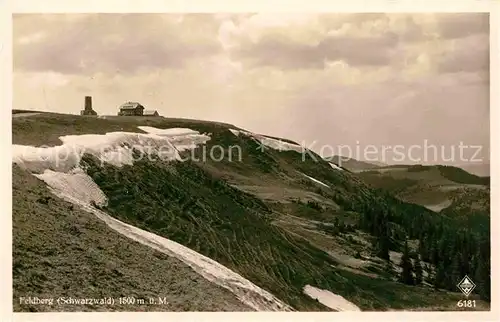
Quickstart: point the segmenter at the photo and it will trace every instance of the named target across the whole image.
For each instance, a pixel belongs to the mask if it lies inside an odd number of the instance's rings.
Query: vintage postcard
[[[425,320],[445,319],[495,320],[493,277],[492,218],[490,128],[490,101],[492,2],[464,2],[455,9],[405,9],[392,0],[363,10],[363,3],[343,11],[341,2],[324,9],[288,10],[284,3],[274,9],[231,5],[209,8],[176,4],[172,9],[146,7],[80,6],[30,10],[27,5],[10,13],[12,108],[8,119],[10,159],[11,221],[4,229],[12,232],[10,297],[6,299],[15,319],[56,319],[53,313],[70,312],[88,321],[88,312],[156,312],[158,320],[182,319],[183,315],[165,317],[172,312],[226,312],[238,319],[338,320],[337,315],[354,319],[379,312],[400,320],[426,314]],[[283,317],[246,315],[251,312],[283,312]]]

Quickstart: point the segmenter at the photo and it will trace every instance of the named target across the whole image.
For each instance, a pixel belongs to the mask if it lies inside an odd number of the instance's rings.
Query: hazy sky
[[[117,14],[15,15],[13,20],[14,86],[13,106],[19,109],[38,109],[77,114],[83,107],[85,95],[92,95],[94,108],[100,114],[116,114],[119,105],[126,101],[139,101],[149,109],[156,109],[164,116],[196,118],[225,121],[253,131],[309,142],[318,141],[313,147],[318,150],[322,144],[336,145],[406,145],[427,143],[447,146],[463,144],[484,146],[482,158],[487,158],[489,153],[489,19],[487,14],[342,14],[311,15],[265,14],[191,14],[185,15],[163,14]]]

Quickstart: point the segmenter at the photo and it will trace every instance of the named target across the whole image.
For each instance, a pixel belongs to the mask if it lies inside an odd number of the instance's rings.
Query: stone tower
[[[84,105],[85,110],[92,110],[92,97],[90,96],[85,96],[85,107]]]
[[[84,106],[84,110],[81,110],[80,115],[97,115],[97,114],[92,108],[92,97],[90,96],[85,96]]]

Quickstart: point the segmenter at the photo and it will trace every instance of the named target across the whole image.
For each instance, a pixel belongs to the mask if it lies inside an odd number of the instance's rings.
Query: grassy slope
[[[14,311],[158,311],[195,311],[250,310],[226,290],[207,281],[178,260],[129,239],[113,231],[93,215],[83,211],[52,195],[43,182],[16,166],[13,166],[13,297]],[[166,298],[169,304],[165,305],[137,306],[122,305],[90,307],[81,305],[70,306],[20,305],[19,298],[28,296],[43,298],[71,297],[78,298],[91,298],[131,296],[139,298]]]
[[[203,170],[188,162],[165,166],[150,162],[138,162],[133,166],[120,169],[109,166],[101,168],[87,158],[86,163],[90,166],[88,172],[109,198],[109,204],[106,209],[111,215],[137,226],[167,237],[191,248],[215,260],[247,277],[258,285],[271,291],[280,298],[299,308],[325,309],[301,294],[307,274],[322,276],[322,270],[326,276],[329,270],[329,264],[334,264],[327,255],[305,243],[299,243],[279,229],[271,225],[266,208],[259,200],[230,187],[223,181],[211,178]],[[327,283],[326,277],[322,282]]]
[[[104,134],[108,132],[120,131],[144,133],[136,127],[139,125],[165,127],[186,127],[194,121],[187,119],[166,119],[162,117],[126,117],[110,116],[105,118],[99,118],[91,116],[83,116],[50,113],[46,113],[23,118],[13,118],[12,131],[13,144],[41,146],[56,146],[62,144],[58,137],[66,135],[95,134]],[[208,131],[214,127],[218,128],[222,127],[227,128],[230,124],[196,121],[198,127],[203,130]]]
[[[490,191],[485,189],[469,189],[466,188],[456,191],[452,198],[452,202],[450,206],[440,212],[447,216],[461,220],[466,226],[477,229],[489,230],[490,224]]]
[[[158,163],[138,162],[132,167],[118,170],[112,167],[99,168],[87,160],[91,165],[89,173],[110,198],[108,211],[113,215],[131,223],[169,237],[221,262],[301,310],[324,309],[302,294],[302,286],[312,284],[338,293],[357,303],[364,309],[398,308],[432,302],[423,298],[421,294],[413,295],[409,287],[385,280],[375,281],[374,285],[385,285],[380,297],[374,296],[374,290],[365,286],[373,279],[335,269],[336,262],[309,242],[271,224],[274,217],[259,200],[227,185],[213,176],[205,167],[233,169],[243,175],[264,178],[262,184],[272,184],[282,179],[283,172],[291,185],[295,176],[296,184],[306,189],[318,189],[311,181],[298,174],[297,170],[317,176],[339,185],[338,194],[345,194],[347,188],[352,190],[349,195],[362,197],[357,189],[361,183],[351,183],[347,174],[332,170],[327,163],[301,162],[299,153],[291,152],[281,153],[271,150],[264,153],[258,152],[256,142],[243,136],[237,137],[226,130],[213,128],[209,131],[213,135],[208,147],[215,143],[228,147],[237,144],[242,147],[242,162],[218,162],[182,163],[165,167]],[[407,302],[394,302],[393,298],[410,298]],[[325,191],[325,197],[334,197]],[[369,189],[364,192],[369,196]]]
[[[256,155],[257,144],[251,140],[233,135],[227,130],[227,125],[185,120],[120,118],[100,119],[71,116],[40,115],[13,121],[14,143],[39,145],[49,143],[53,145],[59,144],[58,137],[64,134],[100,133],[119,130],[140,132],[136,127],[139,121],[144,125],[163,127],[188,127],[213,134],[209,144],[217,143],[228,146],[236,144],[243,146],[244,163],[224,161],[215,164],[210,162],[194,164],[189,163],[166,167],[155,164],[140,163],[120,171],[111,167],[102,168],[92,167],[93,176],[111,199],[109,210],[111,214],[126,221],[176,240],[221,262],[298,308],[308,310],[326,309],[301,293],[301,287],[306,283],[326,288],[345,296],[365,309],[375,309],[429,306],[438,303],[448,306],[460,297],[454,294],[417,289],[386,280],[375,280],[366,276],[335,269],[335,262],[322,251],[309,243],[285,230],[272,224],[273,214],[256,198],[231,187],[218,178],[232,177],[249,178],[263,185],[283,184],[292,185],[319,193],[323,196],[341,203],[344,209],[361,211],[363,207],[380,205],[382,198],[377,196],[353,175],[332,170],[326,162],[320,163],[300,162],[296,153],[271,151]],[[333,189],[325,189],[313,184],[300,175],[297,170],[329,183]],[[333,213],[327,213],[323,220],[335,217]],[[32,129],[37,131],[37,136],[33,135]]]
[[[302,294],[302,286],[309,284],[331,290],[353,301],[364,309],[371,310],[429,305],[438,300],[448,303],[458,300],[459,295],[444,293],[436,293],[431,290],[415,293],[413,288],[398,283],[371,278],[335,269],[336,262],[322,251],[305,240],[294,236],[270,223],[270,214],[259,205],[259,201],[213,178],[197,167],[188,163],[181,163],[169,169],[147,162],[140,162],[131,167],[120,169],[109,167],[99,168],[87,159],[90,174],[110,198],[109,205],[106,209],[111,215],[142,228],[170,238],[214,259],[248,278],[300,310],[325,310],[322,306]]]

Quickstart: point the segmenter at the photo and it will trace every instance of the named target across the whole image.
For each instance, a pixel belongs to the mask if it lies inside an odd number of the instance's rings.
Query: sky
[[[469,146],[465,159],[489,161],[489,15],[481,13],[392,13],[250,14],[17,14],[13,16],[13,108],[51,111],[78,114],[84,104],[84,95],[93,96],[93,108],[100,114],[116,114],[121,103],[137,100],[148,109],[154,109],[164,116],[193,118],[228,122],[251,131],[292,139],[324,154],[337,153],[342,145],[365,151],[368,145],[376,147],[379,160],[389,163],[464,163],[464,159],[450,157],[460,144]],[[390,148],[421,146],[413,151],[412,161],[423,155],[423,144],[438,146],[438,160],[419,159],[423,162],[395,161]],[[482,146],[479,155],[473,156],[477,149],[470,146]],[[368,159],[363,153],[351,156],[361,159]],[[380,149],[389,146],[383,158]]]

